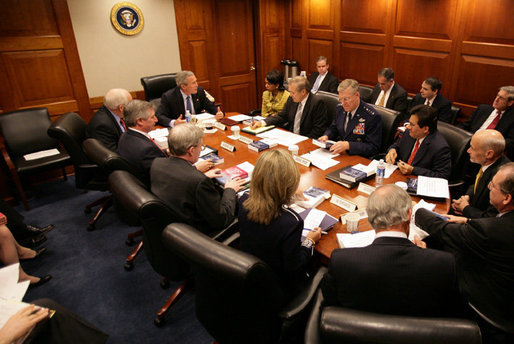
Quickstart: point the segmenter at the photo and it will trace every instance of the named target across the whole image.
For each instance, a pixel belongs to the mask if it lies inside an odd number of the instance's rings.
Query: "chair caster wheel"
[[[130,271],[132,270],[134,266],[133,263],[125,263],[124,268],[126,271]]]
[[[157,327],[161,327],[163,326],[165,322],[164,318],[160,318],[158,317],[154,319],[154,325]]]
[[[135,241],[131,238],[127,238],[125,242],[127,244],[125,245],[131,246],[134,242]]]
[[[160,285],[162,289],[168,289],[170,286],[170,282],[166,280],[167,281],[161,280]]]
[[[91,231],[95,230],[95,225],[91,224],[89,224],[87,228],[87,231]]]
[[[85,214],[90,214],[92,212],[91,208],[85,208],[84,211]]]

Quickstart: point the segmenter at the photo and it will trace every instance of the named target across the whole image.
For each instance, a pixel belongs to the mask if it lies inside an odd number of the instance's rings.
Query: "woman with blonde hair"
[[[243,195],[240,200],[239,222],[241,235],[240,240],[240,249],[265,261],[277,274],[284,288],[290,289],[300,285],[306,277],[307,264],[312,256],[314,246],[321,236],[321,228],[309,232],[303,243],[301,240],[304,223],[300,216],[288,206],[292,203],[300,181],[300,173],[290,153],[283,149],[265,151],[258,159],[253,171],[249,194]]]

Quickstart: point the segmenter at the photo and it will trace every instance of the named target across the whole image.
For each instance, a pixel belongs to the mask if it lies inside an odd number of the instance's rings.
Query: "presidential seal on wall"
[[[143,28],[144,24],[144,19],[141,10],[135,5],[131,3],[127,2],[122,2],[114,5],[111,10],[111,22],[115,29],[121,33],[125,35],[135,35],[139,33]]]

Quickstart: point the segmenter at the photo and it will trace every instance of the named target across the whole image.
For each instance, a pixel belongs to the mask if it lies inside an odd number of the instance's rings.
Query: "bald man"
[[[110,89],[105,96],[103,101],[104,105],[97,111],[87,126],[86,131],[86,136],[89,138],[94,138],[100,141],[105,146],[111,150],[116,151],[121,134],[127,130],[123,118],[123,111],[127,103],[133,99],[130,94],[126,89]]]
[[[465,194],[458,199],[453,200],[452,204],[452,208],[455,213],[470,218],[475,218],[495,216],[498,213],[496,208],[490,204],[488,185],[492,178],[496,173],[499,167],[510,161],[504,154],[505,146],[505,140],[503,136],[498,130],[487,129],[478,132],[473,135],[468,152],[471,162],[480,165],[480,169],[475,180],[475,183],[470,186]]]

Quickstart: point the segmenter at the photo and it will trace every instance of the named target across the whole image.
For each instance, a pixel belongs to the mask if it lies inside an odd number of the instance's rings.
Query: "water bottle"
[[[188,123],[190,122],[192,117],[190,111],[188,110],[186,110],[185,118]]]
[[[380,159],[378,164],[377,167],[375,185],[377,187],[382,186],[384,182],[385,174],[385,164],[383,159]]]

